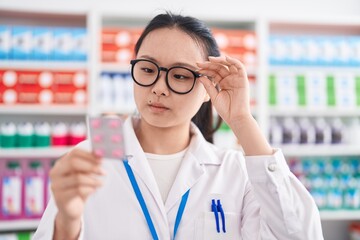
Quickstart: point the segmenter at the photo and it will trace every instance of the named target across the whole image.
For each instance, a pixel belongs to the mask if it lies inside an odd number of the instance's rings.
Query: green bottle
[[[3,148],[12,148],[16,147],[17,131],[16,126],[14,123],[10,122],[11,123],[5,123],[1,124],[0,130],[1,146]]]

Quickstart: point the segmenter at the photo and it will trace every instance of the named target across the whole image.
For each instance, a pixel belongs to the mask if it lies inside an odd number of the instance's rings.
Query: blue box
[[[73,50],[71,56],[72,59],[76,61],[85,61],[87,60],[88,48],[88,39],[87,32],[85,28],[74,28],[72,32],[73,44]]]
[[[321,54],[321,50],[320,37],[316,36],[305,36],[301,39],[303,39],[303,43],[305,51],[304,56],[304,65],[311,66],[317,66],[321,65],[321,61],[320,58]]]
[[[360,36],[353,36],[355,37],[350,37],[350,39],[349,39],[352,51],[352,54],[350,62],[351,66],[356,66],[356,67],[360,66]]]
[[[33,44],[32,59],[37,60],[51,60],[52,56],[51,55],[53,51],[53,37],[51,29],[46,27],[37,27],[33,28]]]
[[[68,61],[72,59],[71,58],[73,50],[73,44],[72,29],[70,28],[53,28],[53,41],[54,39],[53,53],[52,55],[54,60]]]
[[[11,54],[13,59],[16,60],[26,60],[30,59],[32,52],[32,29],[29,27],[18,26],[14,26],[12,29],[12,41]]]
[[[269,39],[269,61],[270,65],[282,65],[287,64],[287,55],[289,52],[289,48],[288,43],[285,36],[277,35],[271,35]]]
[[[0,59],[8,59],[10,58],[11,46],[11,29],[9,26],[1,25],[0,26]]]

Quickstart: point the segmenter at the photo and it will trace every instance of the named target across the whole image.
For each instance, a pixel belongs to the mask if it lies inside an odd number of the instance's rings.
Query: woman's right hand
[[[81,218],[87,198],[99,188],[103,184],[99,177],[104,175],[104,172],[101,168],[101,159],[96,156],[92,153],[79,149],[75,148],[60,158],[50,172],[51,188],[55,202],[57,206],[58,210],[55,223],[55,231],[57,234],[62,233],[61,235],[73,235],[70,237],[76,237],[80,230]]]

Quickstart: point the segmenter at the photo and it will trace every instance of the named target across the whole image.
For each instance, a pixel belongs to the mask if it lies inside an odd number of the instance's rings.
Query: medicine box
[[[0,26],[0,60],[7,59],[11,58],[10,57],[11,45],[11,29],[9,26],[1,25]]]
[[[12,59],[17,60],[25,60],[30,59],[32,51],[32,31],[30,27],[22,26],[14,26],[12,29],[12,45],[11,49],[12,53]]]

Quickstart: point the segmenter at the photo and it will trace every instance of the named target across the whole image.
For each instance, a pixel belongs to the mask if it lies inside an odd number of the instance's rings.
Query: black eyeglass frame
[[[175,66],[168,68],[157,66],[159,65],[150,60],[146,59],[133,59],[135,60],[131,60],[130,63],[132,65],[131,70],[131,74],[134,81],[137,84],[144,87],[148,87],[153,85],[158,81],[160,74],[161,71],[164,71],[166,74],[165,78],[167,87],[172,91],[175,93],[180,94],[186,94],[192,91],[195,85],[196,81],[196,79],[202,76],[204,76],[188,68],[181,66]],[[189,71],[193,74],[194,78],[193,84],[190,90],[189,90],[185,92],[179,92],[171,88],[171,87],[168,80],[168,72],[175,68],[181,68]],[[134,76],[134,67],[137,62],[141,62],[139,61],[144,61],[149,62],[153,64],[157,67],[158,71],[158,73],[154,81],[150,84],[143,84],[137,81]]]

